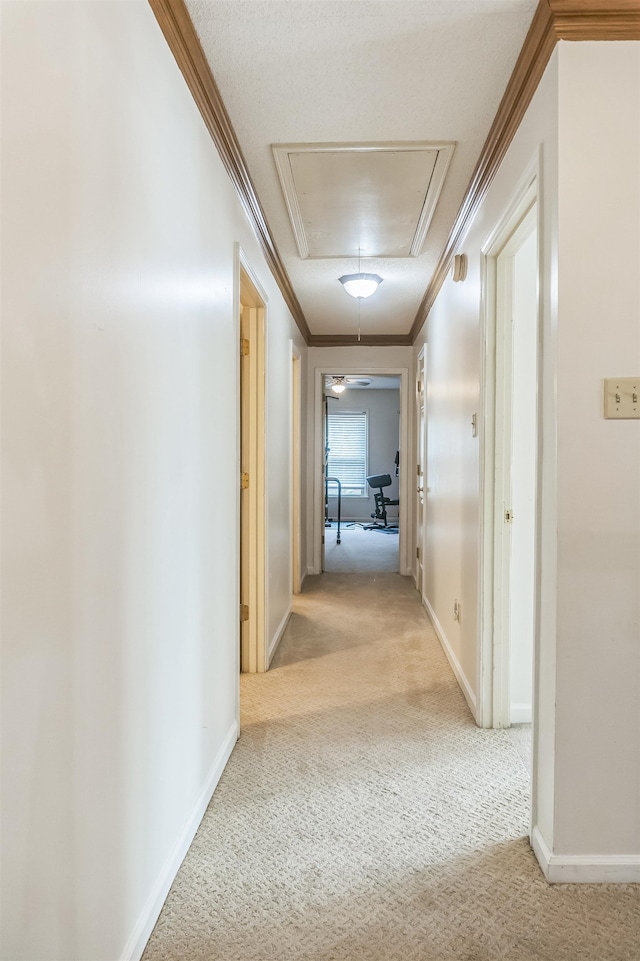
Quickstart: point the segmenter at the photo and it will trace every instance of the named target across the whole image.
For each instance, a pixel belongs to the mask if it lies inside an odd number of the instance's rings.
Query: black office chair
[[[399,500],[387,498],[384,494],[383,489],[391,485],[392,481],[390,475],[386,473],[387,474],[373,475],[366,478],[369,485],[374,492],[375,512],[370,516],[375,519],[373,524],[365,525],[365,529],[370,530],[381,530],[394,531],[398,529],[397,523],[389,525],[387,515],[387,506],[399,506]],[[382,520],[382,524],[378,523]]]

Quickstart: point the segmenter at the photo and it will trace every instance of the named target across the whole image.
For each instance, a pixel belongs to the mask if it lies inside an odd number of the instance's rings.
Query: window
[[[367,496],[366,487],[367,461],[367,412],[338,411],[329,413],[327,427],[327,445],[329,449],[327,464],[328,476],[337,478],[342,483],[342,496]]]

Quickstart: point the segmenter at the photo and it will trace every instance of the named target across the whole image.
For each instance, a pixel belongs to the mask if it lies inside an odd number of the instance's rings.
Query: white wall
[[[559,64],[559,199],[558,450],[558,553],[557,786],[555,846],[560,853],[586,852],[596,855],[640,854],[640,421],[608,421],[603,419],[603,377],[640,375],[640,43],[612,43],[562,43]]]
[[[2,3],[2,734],[2,957],[8,961],[105,961],[136,956],[237,733],[237,335],[233,244],[240,242],[268,294],[270,623],[279,623],[289,604],[288,440],[273,426],[288,421],[289,338],[300,340],[224,170],[147,3]]]
[[[384,489],[385,496],[397,500],[399,485],[395,470],[395,459],[399,444],[400,397],[398,389],[368,389],[346,389],[335,401],[330,401],[330,413],[338,410],[367,412],[368,442],[367,475],[389,473],[392,483]],[[342,518],[347,519],[371,522],[371,515],[375,510],[375,495],[367,485],[367,497],[342,497]],[[337,517],[337,497],[330,494],[338,489],[335,484],[329,487],[330,516]],[[388,507],[388,523],[397,523],[398,507]]]
[[[533,822],[539,857],[553,879],[638,879],[640,840],[640,616],[640,451],[638,422],[607,422],[602,417],[602,378],[640,372],[640,288],[640,43],[559,43],[518,132],[460,248],[470,258],[467,281],[458,285],[447,279],[414,350],[428,338],[427,593],[451,657],[457,662],[473,702],[489,679],[480,672],[478,643],[479,509],[479,444],[468,429],[472,412],[481,409],[482,339],[481,273],[482,249],[517,194],[525,173],[539,154],[540,273],[539,492],[537,644],[533,798]],[[462,623],[452,621],[452,600],[462,598]]]
[[[544,288],[540,290],[545,369],[553,379],[555,310],[551,292],[556,236],[555,217],[556,119],[556,60],[553,56],[521,126],[459,250],[468,256],[468,279],[457,284],[448,276],[414,348],[416,354],[427,340],[427,401],[426,596],[450,658],[455,667],[472,710],[477,713],[482,685],[492,680],[481,674],[479,642],[479,595],[482,414],[483,340],[482,290],[483,248],[528,179],[541,153],[541,236]],[[545,436],[544,486],[549,493],[544,522],[545,535],[553,539],[542,547],[547,554],[543,591],[555,599],[554,558],[554,465],[552,456],[555,433],[552,378],[541,385],[541,427]],[[545,798],[550,793],[553,774],[553,728],[537,733],[545,742]],[[554,665],[552,652],[541,668],[545,675],[544,696],[553,704]],[[471,424],[473,414],[478,413],[480,432],[473,438]],[[460,622],[453,618],[454,599],[461,603]],[[553,625],[553,610],[547,607],[547,616]]]

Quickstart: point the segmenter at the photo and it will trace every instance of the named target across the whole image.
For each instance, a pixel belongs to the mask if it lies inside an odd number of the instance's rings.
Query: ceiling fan
[[[361,378],[343,375],[332,375],[327,377],[326,382],[326,386],[331,389],[336,393],[340,394],[348,387],[367,387],[371,385],[371,380],[367,378]]]

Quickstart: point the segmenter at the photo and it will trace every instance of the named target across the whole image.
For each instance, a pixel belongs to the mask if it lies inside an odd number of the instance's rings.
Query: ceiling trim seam
[[[308,345],[311,335],[305,317],[273,238],[247,168],[238,140],[183,0],[148,0],[149,4],[218,151],[222,162],[235,187],[244,209],[251,222],[270,269],[297,326]]]
[[[359,338],[357,334],[335,335],[331,334],[323,335],[311,335],[308,346],[312,347],[355,346],[374,346],[379,347],[402,346],[412,346],[411,334],[403,334],[376,335],[362,333]]]
[[[416,315],[410,331],[411,343],[415,343],[448,273],[455,253],[493,180],[531,101],[558,40],[640,40],[640,10],[637,0],[540,0],[530,28],[487,137],[443,252]]]

